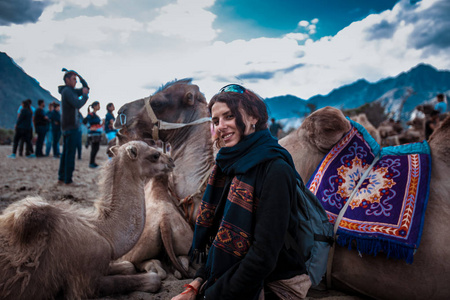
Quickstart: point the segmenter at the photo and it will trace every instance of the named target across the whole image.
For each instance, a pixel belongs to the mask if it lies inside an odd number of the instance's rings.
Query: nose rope
[[[212,121],[210,117],[201,118],[189,123],[172,123],[163,121],[158,119],[150,105],[151,97],[146,101],[145,102],[145,106],[148,114],[153,124],[152,133],[152,137],[155,141],[159,139],[159,130],[170,130],[182,128],[186,126],[190,126],[199,124]]]

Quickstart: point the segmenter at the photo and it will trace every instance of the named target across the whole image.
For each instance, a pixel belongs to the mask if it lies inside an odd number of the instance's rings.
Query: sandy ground
[[[0,146],[0,212],[14,201],[20,200],[29,195],[38,195],[50,201],[64,200],[91,206],[99,194],[97,185],[102,168],[92,169],[88,168],[90,149],[83,148],[82,160],[76,160],[75,172],[73,178],[74,182],[82,185],[79,187],[68,187],[57,184],[57,175],[59,164],[59,160],[52,157],[36,158],[27,158],[18,156],[14,159],[7,158],[7,155],[11,154],[12,146]],[[169,275],[167,279],[163,281],[162,286],[159,292],[155,294],[137,292],[126,295],[120,295],[102,298],[104,300],[108,299],[133,300],[162,300],[169,299],[181,292],[185,283],[189,283],[191,279],[183,280],[177,280],[173,275]],[[326,300],[339,299],[343,300],[364,299],[356,296],[350,296],[335,290],[327,291],[311,291],[308,295],[307,299],[328,299]],[[107,162],[106,147],[102,146],[97,156],[97,164],[101,165]]]

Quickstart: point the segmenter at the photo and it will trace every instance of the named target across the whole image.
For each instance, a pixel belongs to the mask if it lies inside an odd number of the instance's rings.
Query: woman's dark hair
[[[110,108],[115,104],[111,103],[108,103],[106,107],[108,112],[109,110],[110,112]]]
[[[27,99],[22,102],[22,106],[23,108],[31,110],[31,100],[29,99]]]
[[[101,103],[98,102],[98,101],[95,101],[89,106],[93,108]]]
[[[268,115],[266,106],[262,98],[253,92],[247,89],[243,93],[233,92],[221,92],[213,96],[208,105],[209,112],[211,113],[212,107],[216,102],[225,103],[236,118],[236,125],[242,137],[246,129],[240,109],[242,109],[249,116],[255,117],[258,121],[255,125],[255,131],[263,130],[268,128],[267,122],[268,120]]]

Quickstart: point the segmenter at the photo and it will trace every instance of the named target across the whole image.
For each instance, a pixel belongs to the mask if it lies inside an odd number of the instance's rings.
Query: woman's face
[[[98,105],[93,106],[93,109],[96,111],[100,110],[100,104],[96,104]]]
[[[216,132],[219,137],[224,143],[226,147],[230,147],[234,146],[245,136],[255,132],[255,130],[252,125],[257,124],[257,119],[251,116],[248,116],[242,109],[241,113],[242,117],[246,129],[242,137],[241,134],[236,124],[236,116],[232,114],[232,113],[227,104],[221,102],[217,102],[211,107],[212,117],[212,121]]]

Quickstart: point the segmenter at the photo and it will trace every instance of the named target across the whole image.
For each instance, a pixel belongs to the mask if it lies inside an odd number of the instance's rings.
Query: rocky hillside
[[[38,81],[30,76],[11,59],[6,53],[0,52],[0,128],[13,128],[15,124],[17,116],[17,111],[22,101],[28,98],[32,100],[32,105],[36,108],[38,99],[43,99],[46,104],[58,100],[52,96],[49,92],[41,87]]]

